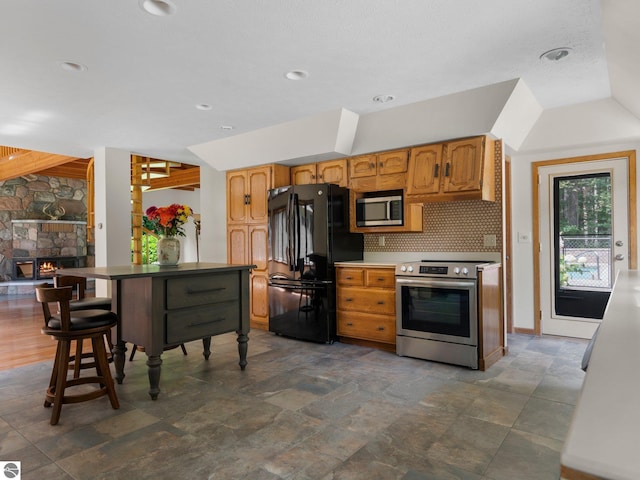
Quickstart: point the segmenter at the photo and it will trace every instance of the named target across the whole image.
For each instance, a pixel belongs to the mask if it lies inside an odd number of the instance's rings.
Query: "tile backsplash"
[[[423,214],[423,233],[406,233],[364,234],[364,253],[386,252],[501,252],[503,247],[502,210],[502,142],[496,139],[495,152],[495,172],[496,198],[495,202],[476,200],[449,202],[425,203]],[[495,246],[485,246],[485,235],[491,236],[495,235]],[[384,246],[381,246],[380,236],[384,236]]]

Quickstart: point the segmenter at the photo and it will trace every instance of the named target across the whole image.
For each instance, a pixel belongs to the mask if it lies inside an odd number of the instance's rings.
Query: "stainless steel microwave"
[[[377,226],[403,225],[403,200],[402,195],[392,195],[394,196],[374,197],[367,197],[356,199],[356,226],[360,227]]]

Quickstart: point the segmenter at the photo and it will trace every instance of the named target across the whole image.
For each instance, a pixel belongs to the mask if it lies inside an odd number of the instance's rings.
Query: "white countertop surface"
[[[561,458],[562,465],[589,474],[612,480],[640,480],[640,271],[619,272],[615,286],[596,339],[578,403],[575,409]]]
[[[335,262],[334,266],[343,267],[391,267],[395,268],[397,264],[396,262],[382,261],[371,261],[361,260],[359,261],[355,261]]]

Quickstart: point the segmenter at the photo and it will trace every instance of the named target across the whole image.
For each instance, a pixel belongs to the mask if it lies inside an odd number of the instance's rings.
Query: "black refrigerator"
[[[277,334],[294,338],[331,344],[336,337],[336,300],[334,263],[340,261],[363,260],[363,234],[349,233],[349,190],[332,184],[316,184],[281,187],[269,191],[269,242],[268,259],[270,319],[269,330]]]

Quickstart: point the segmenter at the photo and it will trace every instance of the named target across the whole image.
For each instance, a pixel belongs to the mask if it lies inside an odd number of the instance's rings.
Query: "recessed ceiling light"
[[[196,109],[204,111],[212,110],[212,105],[203,103],[201,104],[197,104],[195,107]]]
[[[234,129],[234,127],[230,125],[222,125],[218,128],[220,128],[220,130],[229,131]]]
[[[150,14],[157,16],[168,16],[173,14],[176,12],[177,8],[173,2],[169,0],[140,0],[139,4],[143,10]]]
[[[301,70],[293,70],[286,73],[285,77],[290,80],[302,80],[308,78],[309,74],[307,71]]]
[[[88,70],[88,66],[74,62],[66,61],[60,63],[60,65],[63,70],[75,72],[84,72]]]
[[[395,100],[395,96],[386,94],[388,95],[377,95],[373,97],[373,101],[377,103],[387,103],[392,101]]]
[[[542,60],[554,61],[558,61],[566,57],[570,54],[571,48],[567,47],[563,47],[559,48],[556,48],[548,51],[541,54],[539,58]]]

